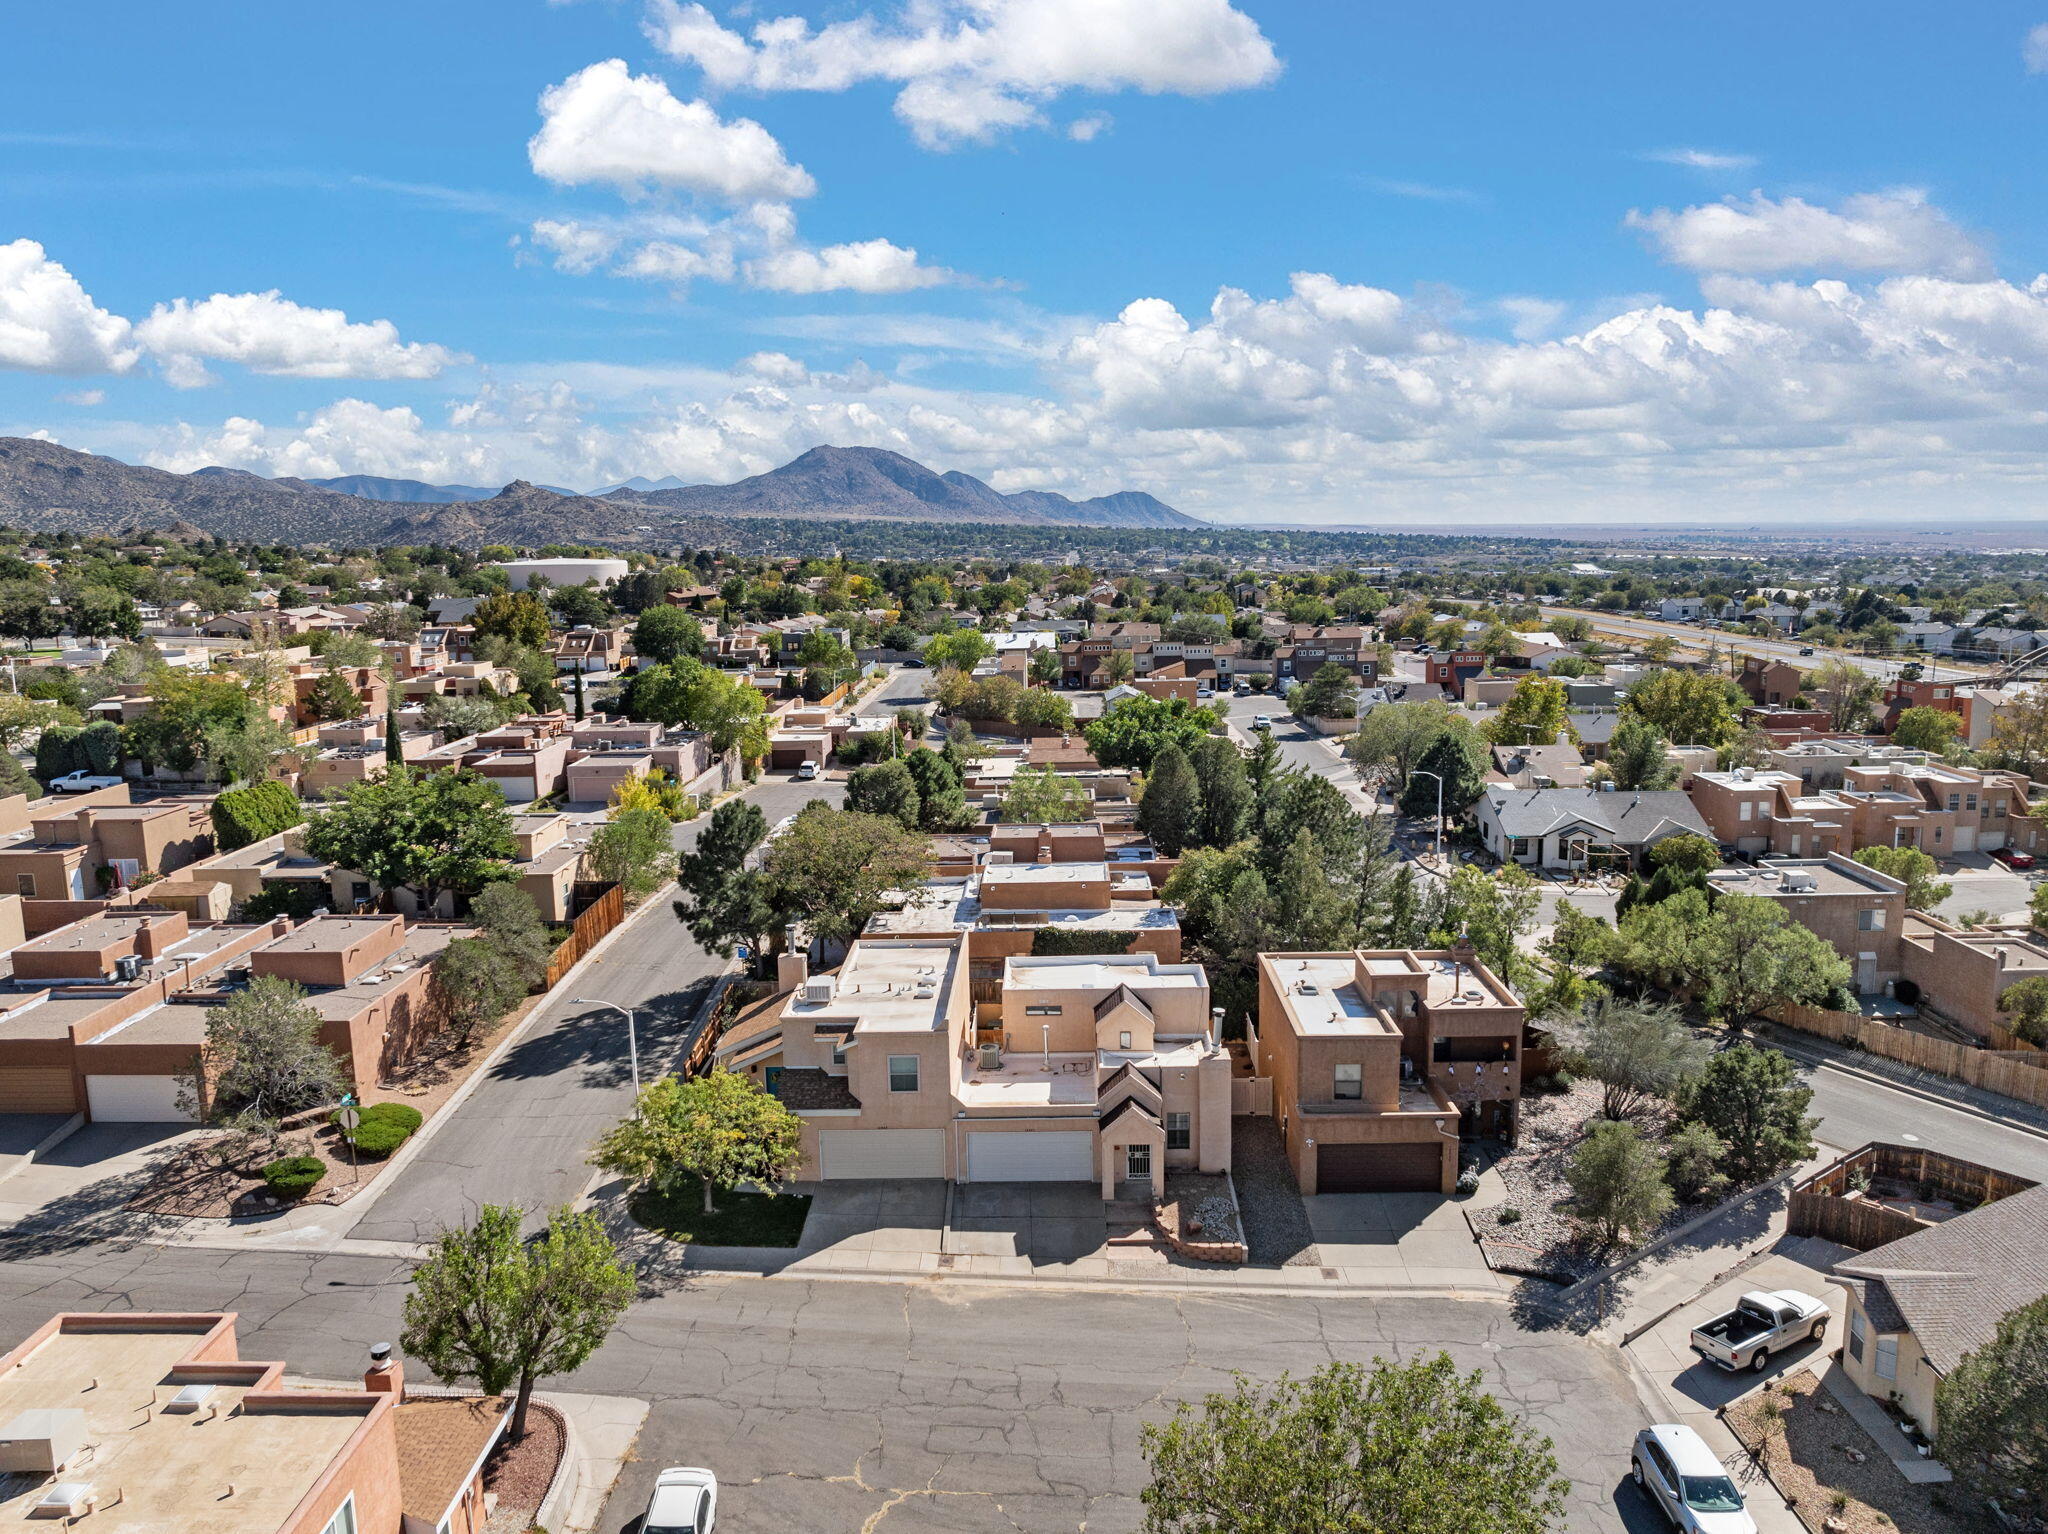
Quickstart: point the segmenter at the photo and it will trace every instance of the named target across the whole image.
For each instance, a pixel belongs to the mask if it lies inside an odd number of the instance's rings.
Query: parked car
[[[1240,677],[1235,681],[1233,689],[1236,695],[1241,696],[1249,695],[1252,690],[1251,682],[1246,678]]]
[[[1727,1370],[1764,1370],[1770,1356],[1798,1342],[1822,1339],[1831,1312],[1826,1302],[1800,1291],[1753,1291],[1743,1295],[1735,1309],[1704,1323],[1690,1333],[1690,1346],[1711,1362]]]
[[[1746,1511],[1743,1497],[1722,1463],[1692,1428],[1676,1424],[1648,1426],[1637,1434],[1632,1453],[1632,1475],[1636,1484],[1684,1534],[1756,1534],[1756,1524]]]
[[[79,770],[53,779],[48,786],[52,792],[75,793],[118,787],[125,781],[122,777],[114,775],[96,775],[87,770]]]
[[[660,1472],[640,1527],[641,1534],[714,1534],[718,1486],[714,1473],[706,1469],[691,1467],[671,1467]]]
[[[1799,651],[1800,656],[1805,657],[1815,655],[1815,649],[1810,646],[1806,647],[1802,647]]]
[[[2035,867],[2035,857],[2030,853],[2011,848],[2000,848],[1991,852],[1990,857],[2015,870],[2026,870]]]
[[[1270,715],[1262,713],[1256,716],[1252,727],[1254,731],[1271,731],[1273,727],[1273,721]]]
[[[795,781],[809,781],[817,779],[819,775],[818,764],[814,761],[806,760],[799,765],[795,774]]]

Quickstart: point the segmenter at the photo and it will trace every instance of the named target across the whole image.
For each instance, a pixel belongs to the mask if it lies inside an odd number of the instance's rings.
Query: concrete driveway
[[[968,1183],[956,1187],[945,1249],[953,1255],[1024,1259],[1033,1267],[1071,1263],[1101,1255],[1111,1230],[1111,1206],[1103,1204],[1098,1187],[1087,1182]]]
[[[810,1194],[812,1202],[797,1249],[802,1257],[824,1255],[834,1269],[866,1267],[868,1253],[908,1255],[938,1254],[942,1247],[947,1184],[941,1179],[850,1179],[796,1185],[794,1191]]]
[[[1371,1280],[1396,1285],[1506,1292],[1508,1282],[1488,1268],[1463,1214],[1465,1203],[1429,1193],[1320,1194],[1302,1199],[1324,1267],[1372,1270]]]

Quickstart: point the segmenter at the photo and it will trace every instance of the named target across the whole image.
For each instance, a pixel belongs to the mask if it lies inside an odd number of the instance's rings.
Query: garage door
[[[944,1177],[943,1130],[901,1130],[825,1131],[820,1136],[823,1179]]]
[[[192,1115],[180,1109],[177,1100],[183,1086],[179,1077],[166,1075],[89,1075],[86,1079],[90,1116],[94,1122],[140,1122],[161,1123],[192,1122]]]
[[[975,1182],[1011,1181],[1095,1181],[1093,1131],[1067,1132],[971,1132],[968,1136],[968,1179]]]
[[[1442,1152],[1436,1142],[1395,1144],[1324,1144],[1317,1147],[1317,1192],[1325,1194],[1354,1192],[1441,1191]]]
[[[77,1109],[74,1078],[70,1068],[17,1068],[0,1070],[0,1112],[21,1113],[74,1113]]]

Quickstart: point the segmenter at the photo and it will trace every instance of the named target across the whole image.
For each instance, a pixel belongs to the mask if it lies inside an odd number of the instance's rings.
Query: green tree
[[[1676,1197],[1683,1203],[1699,1203],[1720,1194],[1729,1180],[1719,1169],[1727,1151],[1725,1143],[1702,1123],[1686,1123],[1677,1127],[1666,1140],[1665,1175]]]
[[[1681,833],[1661,839],[1651,847],[1648,854],[1649,860],[1656,869],[1670,869],[1679,874],[1703,876],[1722,865],[1718,847],[1709,839],[1694,833]]]
[[[549,647],[551,630],[549,612],[543,602],[528,592],[494,594],[483,598],[472,612],[471,623],[480,637],[494,635],[516,644],[539,649]]]
[[[241,1117],[271,1122],[337,1099],[345,1079],[335,1054],[320,1042],[321,1016],[308,1004],[302,987],[276,976],[258,975],[225,1002],[209,1009],[195,1075],[182,1091],[180,1102],[214,1124]]]
[[[1499,713],[1483,727],[1482,732],[1494,744],[1518,745],[1550,744],[1569,732],[1566,689],[1563,683],[1540,674],[1532,674],[1519,682]]]
[[[802,922],[812,935],[826,941],[849,942],[861,932],[893,891],[918,886],[930,875],[930,844],[923,834],[907,831],[893,819],[833,808],[813,800],[768,847],[761,863],[767,901],[785,920]]]
[[[845,804],[846,809],[892,819],[907,830],[916,831],[923,827],[922,802],[912,770],[904,761],[897,759],[857,768],[849,775]]]
[[[1873,722],[1882,691],[1882,681],[1877,675],[1846,659],[1831,656],[1821,662],[1806,680],[1806,689],[1829,715],[1830,727],[1838,731],[1856,731]]]
[[[1743,1185],[1768,1177],[1813,1154],[1812,1130],[1816,1122],[1805,1114],[1813,1092],[1799,1080],[1796,1064],[1783,1052],[1741,1044],[1714,1054],[1681,1092],[1679,1103],[1682,1120],[1703,1125],[1726,1143],[1728,1171]]]
[[[1446,1354],[1396,1362],[1376,1357],[1368,1367],[1344,1361],[1323,1365],[1305,1380],[1286,1374],[1267,1386],[1239,1374],[1231,1392],[1210,1394],[1199,1407],[1183,1402],[1168,1423],[1143,1425],[1140,1442],[1151,1473],[1142,1495],[1146,1534],[1536,1534],[1547,1534],[1560,1524],[1570,1483],[1561,1474],[1550,1442],[1514,1417],[1483,1389],[1479,1373],[1460,1375]]]
[[[1236,841],[1246,830],[1254,805],[1254,795],[1242,752],[1226,737],[1210,736],[1197,743],[1189,759],[1197,781],[1202,812],[1200,824],[1190,839],[1199,845],[1224,846]]]
[[[926,664],[935,670],[948,667],[967,673],[993,652],[993,647],[985,635],[975,628],[959,628],[932,635],[920,655]]]
[[[1609,1121],[1595,1123],[1572,1157],[1566,1176],[1572,1192],[1572,1214],[1597,1229],[1603,1248],[1611,1248],[1632,1232],[1640,1239],[1647,1237],[1670,1211],[1674,1197],[1665,1179],[1665,1163],[1654,1147],[1644,1141],[1633,1123]]]
[[[1859,850],[1854,855],[1855,861],[1906,884],[1906,903],[1910,909],[1928,911],[1944,903],[1953,892],[1952,883],[1936,879],[1938,864],[1933,857],[1915,848],[1873,846]]]
[[[997,822],[1007,824],[1054,824],[1079,822],[1091,818],[1092,802],[1087,787],[1077,779],[1070,778],[1050,767],[1038,768],[1024,767],[1013,776],[998,808]]]
[[[1893,745],[1927,752],[1939,756],[1947,753],[1956,742],[1961,726],[1960,716],[1941,709],[1920,706],[1903,709],[1894,723],[1890,738]]]
[[[1637,715],[1628,715],[1616,722],[1605,761],[1610,775],[1619,791],[1657,791],[1671,789],[1677,782],[1678,770],[1669,753],[1667,741],[1655,724]]]
[[[2036,976],[2020,981],[2004,990],[1998,998],[1998,1008],[2011,1018],[2011,1030],[2024,1041],[2038,1047],[2048,1043],[2048,977]]]
[[[1968,1354],[1936,1383],[1937,1451],[1941,1459],[1984,1496],[1996,1496],[2009,1512],[2048,1508],[2048,1295],[2011,1310],[2000,1319],[1993,1338]]]
[[[511,882],[499,882],[486,885],[472,900],[469,914],[486,940],[513,963],[525,984],[531,986],[539,983],[556,946],[556,940],[542,921],[533,897]]]
[[[1826,941],[1791,919],[1777,902],[1764,897],[1728,896],[1714,902],[1711,918],[1700,935],[1708,978],[1706,1001],[1715,1014],[1736,1025],[1773,1004],[1818,1002],[1851,980],[1851,968]]]
[[[354,720],[362,715],[363,699],[339,673],[330,671],[320,676],[306,698],[306,707],[314,719],[322,721]]]
[[[1540,904],[1541,886],[1530,872],[1512,864],[1492,872],[1468,865],[1454,868],[1447,880],[1431,881],[1430,894],[1425,897],[1421,919],[1431,947],[1448,947],[1462,938],[1470,941],[1482,963],[1511,986],[1518,986],[1528,977],[1529,965],[1519,943],[1533,927]]]
[[[414,1271],[404,1310],[403,1348],[445,1384],[472,1378],[486,1395],[497,1396],[517,1387],[508,1434],[515,1443],[525,1435],[531,1391],[539,1378],[574,1371],[598,1349],[631,1302],[637,1286],[596,1213],[556,1209],[536,1240],[522,1238],[522,1210],[485,1204],[470,1227],[442,1232],[427,1258]]]
[[[1199,833],[1203,813],[1198,782],[1186,756],[1176,747],[1168,746],[1157,753],[1146,779],[1135,822],[1157,850],[1166,857],[1178,857],[1185,846]]]
[[[413,891],[423,911],[433,911],[443,891],[470,897],[490,882],[507,876],[516,848],[504,799],[490,781],[469,770],[421,773],[397,767],[380,780],[350,784],[336,805],[314,821],[305,835],[309,855],[361,874],[387,893],[402,888]]]
[[[761,809],[751,802],[733,798],[716,807],[694,847],[680,856],[678,880],[682,894],[673,907],[699,946],[729,958],[740,944],[760,946],[777,925],[777,916],[769,904],[762,874],[747,867],[750,858],[766,839],[768,827]]]
[[[1304,685],[1296,689],[1291,701],[1294,713],[1303,718],[1348,719],[1357,714],[1358,695],[1353,675],[1347,668],[1337,662],[1325,662]]]
[[[1562,1030],[1580,1070],[1603,1085],[1602,1116],[1611,1120],[1625,1120],[1654,1100],[1671,1098],[1704,1064],[1710,1050],[1692,1034],[1678,1008],[1600,996],[1588,1006],[1574,1024]]]
[[[548,593],[545,600],[555,616],[565,627],[594,626],[606,621],[611,613],[611,606],[594,586],[586,584],[561,588]]]
[[[619,883],[629,895],[637,897],[649,893],[666,881],[675,857],[668,816],[659,810],[644,808],[616,809],[592,837],[585,856],[593,873],[600,879]]]
[[[1461,726],[1469,730],[1471,725],[1438,700],[1380,704],[1363,717],[1345,752],[1364,777],[1385,783],[1398,795],[1406,789],[1410,770],[1419,764],[1423,753],[1448,729]]]
[[[466,1049],[479,1030],[511,1011],[528,995],[529,983],[516,960],[486,938],[456,938],[447,945],[435,961],[433,976],[454,1043]]]
[[[215,798],[209,810],[217,849],[222,852],[234,851],[303,823],[307,819],[303,806],[287,784],[271,781],[222,793]]]
[[[714,1191],[745,1181],[774,1184],[788,1177],[801,1162],[801,1119],[746,1077],[727,1070],[715,1070],[692,1079],[664,1076],[641,1089],[634,1116],[618,1123],[597,1142],[591,1162],[666,1195],[691,1178],[700,1183],[705,1213],[715,1212]]]
[[[1707,891],[1691,888],[1659,902],[1639,904],[1623,913],[1619,921],[1619,951],[1614,962],[1616,968],[1646,983],[1694,995],[1704,989],[1709,968],[1704,932],[1712,916]]]
[[[1089,724],[1083,733],[1095,758],[1104,767],[1148,770],[1159,752],[1169,746],[1177,747],[1184,756],[1216,728],[1216,717],[1210,710],[1192,705],[1182,698],[1156,699],[1141,696],[1123,699],[1112,712]]]
[[[1032,650],[1028,664],[1028,674],[1031,681],[1040,686],[1050,686],[1059,680],[1063,669],[1062,660],[1058,650],[1048,647],[1039,647]]]
[[[702,621],[679,607],[660,605],[646,608],[640,615],[633,630],[633,646],[641,666],[671,663],[680,658],[701,656],[704,646]]]
[[[961,829],[968,821],[961,775],[943,755],[924,746],[918,746],[902,759],[911,777],[919,798],[921,829],[932,832],[949,832]]]
[[[1668,741],[1689,745],[1718,746],[1735,734],[1735,708],[1746,701],[1732,684],[1715,674],[1659,668],[1638,679],[1629,690],[1624,705],[1625,712],[1653,724]]]
[[[1439,801],[1446,817],[1458,816],[1484,792],[1484,775],[1491,763],[1475,731],[1450,729],[1440,733],[1410,770],[1407,785],[1400,798],[1401,813],[1412,818],[1435,817]]]

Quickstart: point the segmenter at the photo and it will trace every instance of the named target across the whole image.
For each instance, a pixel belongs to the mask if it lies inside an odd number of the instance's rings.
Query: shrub
[[[388,1102],[361,1107],[359,1122],[353,1134],[344,1133],[343,1138],[359,1152],[372,1156],[384,1156],[392,1153],[417,1131],[424,1119],[420,1111],[406,1104]],[[337,1122],[338,1110],[328,1116],[331,1123]]]
[[[285,783],[273,780],[226,792],[215,798],[210,811],[218,850],[224,852],[238,849],[305,822],[306,816],[295,793]]]
[[[261,1175],[269,1191],[276,1197],[287,1200],[298,1200],[310,1193],[326,1174],[325,1162],[314,1156],[291,1156],[267,1163],[261,1170]]]
[[[1502,1226],[1509,1226],[1519,1223],[1522,1218],[1522,1212],[1516,1206],[1502,1206],[1497,1213],[1497,1223]]]
[[[1478,1168],[1468,1167],[1459,1174],[1456,1184],[1456,1192],[1461,1196],[1468,1196],[1477,1192],[1480,1176]]]

